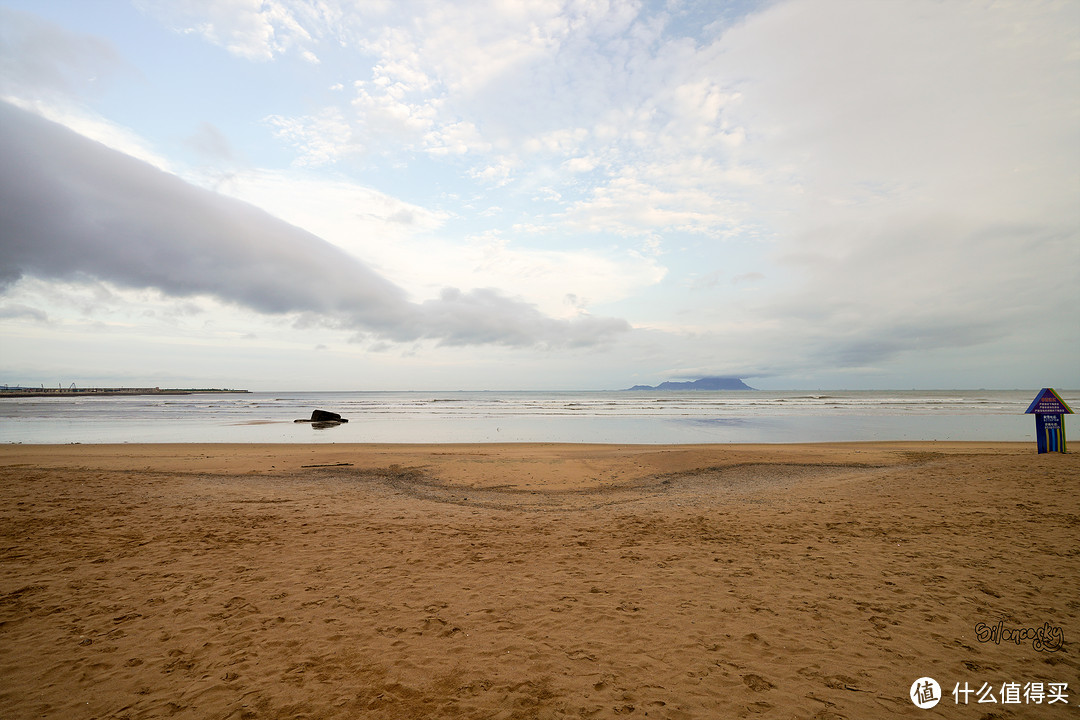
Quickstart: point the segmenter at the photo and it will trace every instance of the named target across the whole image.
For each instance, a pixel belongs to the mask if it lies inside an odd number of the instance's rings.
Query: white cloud
[[[597,168],[600,163],[598,159],[593,156],[585,156],[581,157],[573,157],[563,163],[562,167],[571,173],[577,174],[580,173],[587,173]]]
[[[698,233],[719,239],[733,235],[737,228],[737,217],[732,203],[702,187],[664,187],[645,182],[634,176],[617,177],[604,187],[597,188],[589,199],[576,203],[569,211],[568,220],[591,232],[606,232],[624,236],[653,235],[660,232],[677,232]],[[682,178],[680,186],[688,179]]]
[[[428,235],[438,230],[447,219],[445,215],[400,200],[376,190],[343,180],[327,179],[304,172],[247,171],[234,174],[221,188],[222,192],[273,212],[283,220],[304,228],[362,260],[388,271],[389,267],[383,260],[383,256],[396,254],[400,245],[418,236]],[[417,263],[414,256],[403,262]]]
[[[135,0],[136,6],[181,32],[199,34],[210,42],[223,47],[233,54],[249,60],[265,61],[298,47],[301,57],[310,62],[318,59],[307,46],[332,29],[341,16],[341,10],[335,3],[303,0]]]
[[[493,288],[521,298],[553,317],[572,317],[587,306],[616,302],[660,281],[667,271],[653,260],[633,253],[604,252],[585,248],[577,250],[548,250],[529,247],[529,241],[550,231],[550,227],[514,227],[515,243],[499,232],[481,234],[459,241],[442,231],[449,217],[353,183],[325,180],[295,173],[246,172],[233,175],[222,191],[266,209],[340,247],[393,279],[415,298],[436,298],[444,287]],[[564,300],[569,293],[581,298],[577,306],[569,309]]]
[[[469,172],[469,176],[473,179],[488,185],[503,186],[509,183],[513,178],[514,170],[522,165],[522,161],[516,155],[504,155],[492,158],[492,163],[475,166]]]
[[[459,122],[443,126],[426,134],[424,138],[424,145],[427,152],[433,155],[464,155],[470,152],[485,152],[491,149],[491,144],[487,142],[471,122]]]
[[[588,249],[568,250],[544,250],[510,242],[497,232],[468,239],[466,244],[432,241],[422,244],[423,255],[431,259],[422,266],[415,263],[411,274],[403,261],[399,262],[394,275],[413,276],[416,283],[431,289],[440,286],[440,277],[451,276],[463,287],[495,287],[523,298],[553,317],[575,317],[584,308],[618,302],[660,282],[667,270],[653,259],[628,252],[606,252]],[[577,299],[570,306],[566,303],[567,295]]]
[[[297,149],[300,153],[295,163],[302,166],[317,166],[327,164],[364,150],[363,145],[355,140],[352,127],[339,108],[327,107],[319,115],[291,118],[274,115],[265,118],[265,122],[270,126],[275,137]]]

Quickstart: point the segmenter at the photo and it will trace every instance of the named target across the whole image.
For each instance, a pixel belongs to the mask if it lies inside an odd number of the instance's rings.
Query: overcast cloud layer
[[[354,371],[378,387],[617,387],[714,373],[757,378],[759,387],[1080,386],[1080,57],[1080,5],[1069,3],[794,0],[783,2],[403,2],[143,0],[96,5],[0,0],[0,84],[4,163],[0,171],[0,331],[9,335],[0,368],[18,376],[75,371],[37,358],[92,340],[102,359],[136,352],[168,377],[214,377],[210,358],[240,381],[252,353],[266,359],[261,383],[280,387],[299,354],[320,348],[326,387],[352,387]],[[211,343],[192,367],[178,346]]]

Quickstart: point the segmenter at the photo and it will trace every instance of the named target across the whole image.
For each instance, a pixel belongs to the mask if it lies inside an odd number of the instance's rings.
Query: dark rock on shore
[[[348,420],[342,418],[340,414],[321,410],[313,410],[310,420],[313,422],[348,422]]]
[[[342,418],[340,414],[317,409],[312,412],[310,419],[299,419],[294,422],[299,423],[312,423],[314,427],[319,428],[329,427],[343,423],[349,422],[348,419]]]

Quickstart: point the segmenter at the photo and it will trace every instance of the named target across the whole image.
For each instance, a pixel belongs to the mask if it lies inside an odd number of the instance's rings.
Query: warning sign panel
[[[1033,401],[1025,412],[1027,414],[1071,414],[1073,412],[1060,396],[1051,388],[1043,388]]]

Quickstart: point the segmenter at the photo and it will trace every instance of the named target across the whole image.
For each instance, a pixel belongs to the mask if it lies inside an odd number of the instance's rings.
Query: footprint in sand
[[[760,676],[755,674],[749,674],[742,676],[743,682],[752,690],[756,692],[762,692],[770,690],[775,687],[772,683]]]

